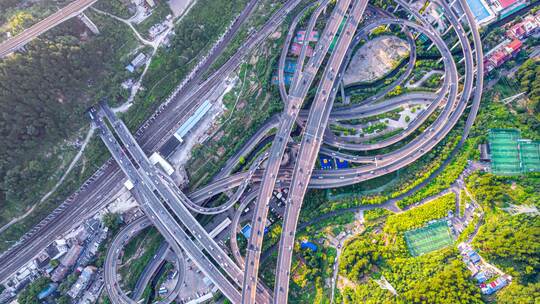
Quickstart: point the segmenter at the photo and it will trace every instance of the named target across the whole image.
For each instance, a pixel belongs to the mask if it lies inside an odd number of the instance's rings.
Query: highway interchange
[[[302,201],[307,188],[330,188],[346,186],[387,174],[409,165],[430,151],[450,132],[461,117],[472,95],[472,107],[464,128],[464,138],[468,134],[478,110],[483,83],[481,42],[475,22],[465,0],[455,1],[451,4],[465,13],[466,26],[462,25],[450,5],[442,0],[433,2],[443,10],[457,37],[463,54],[464,74],[460,75],[453,55],[440,35],[422,15],[414,10],[405,1],[395,0],[414,20],[399,19],[390,14],[356,30],[367,5],[367,0],[349,0],[337,1],[312,57],[304,64],[308,42],[303,44],[291,86],[287,91],[280,68],[279,81],[280,93],[286,108],[278,120],[267,123],[235,158],[252,149],[272,127],[278,126],[271,148],[254,161],[247,171],[229,175],[237,161],[232,160],[212,183],[187,195],[180,190],[169,177],[150,164],[146,155],[162,146],[177,128],[203,101],[210,88],[235,69],[245,55],[279,26],[285,18],[300,2],[291,0],[286,2],[262,28],[248,37],[244,48],[239,51],[205,81],[201,81],[203,73],[219,55],[238,29],[233,26],[227,39],[221,41],[223,46],[215,48],[203,67],[138,130],[134,138],[104,103],[92,108],[89,115],[113,156],[77,195],[71,197],[56,215],[61,220],[57,224],[45,223],[20,242],[30,246],[16,246],[0,257],[1,265],[14,265],[0,272],[0,279],[4,279],[20,265],[32,257],[32,249],[43,247],[47,239],[39,241],[34,235],[44,230],[51,239],[65,228],[61,224],[90,212],[100,209],[121,186],[125,175],[136,185],[132,191],[148,218],[166,238],[175,253],[189,256],[197,265],[233,303],[286,303],[295,232]],[[432,41],[441,54],[445,71],[443,84],[437,93],[415,93],[381,101],[385,94],[380,94],[359,104],[332,109],[344,67],[349,63],[352,48],[366,33],[380,25],[397,25],[407,32],[422,33]],[[377,115],[403,104],[427,104],[427,108],[401,133],[374,144],[350,143],[329,135],[328,122]],[[236,242],[231,242],[234,261],[208,234],[191,213],[218,214],[233,207],[237,201],[242,201],[237,215],[252,201],[255,205],[252,222],[252,231],[245,259],[239,255]],[[259,262],[269,204],[278,178],[289,189],[278,258],[274,294],[258,281]],[[326,154],[346,159],[364,165],[341,170],[313,170],[319,150]],[[309,109],[303,111],[302,106],[323,62],[328,56],[328,61],[322,72],[316,95]],[[216,207],[206,207],[199,205],[217,194],[237,188],[227,203]],[[363,156],[355,155],[352,151],[375,151],[405,141],[405,145],[383,155]],[[308,34],[330,1],[319,1],[307,25]],[[296,121],[303,128],[301,144],[297,145],[288,141]],[[295,164],[282,166],[283,156],[290,145],[297,153]],[[346,22],[331,55],[326,56],[343,20]],[[438,116],[416,137],[410,138],[435,112]],[[252,7],[245,10],[235,24],[240,24],[249,14]],[[130,302],[113,290],[108,291],[119,296],[114,303]],[[294,32],[292,28],[284,42],[287,50]],[[408,77],[400,77],[391,87],[401,84]],[[104,120],[108,120],[120,141],[111,132]],[[416,50],[412,49],[409,66],[413,65]],[[474,45],[470,44],[466,28],[470,29]],[[283,51],[279,66],[283,65],[287,52]],[[232,227],[239,226],[236,215]],[[334,150],[341,147],[351,152]],[[410,75],[409,67],[404,74]]]

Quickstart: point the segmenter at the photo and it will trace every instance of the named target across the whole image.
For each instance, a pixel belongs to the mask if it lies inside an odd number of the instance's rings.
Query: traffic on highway
[[[58,235],[70,230],[74,223],[102,209],[127,182],[133,187],[127,188],[145,214],[142,218],[127,226],[113,239],[104,267],[106,288],[112,303],[137,303],[120,288],[117,272],[121,251],[135,235],[152,224],[162,234],[175,258],[176,285],[159,303],[171,303],[178,297],[185,275],[185,260],[189,258],[231,303],[287,303],[300,214],[307,189],[328,189],[344,187],[380,177],[403,169],[427,154],[442,142],[468,112],[460,144],[467,138],[478,111],[483,87],[483,53],[477,24],[466,1],[435,0],[432,4],[440,9],[457,40],[459,52],[454,50],[426,15],[405,0],[395,0],[395,6],[388,10],[371,6],[368,0],[285,1],[260,28],[247,34],[240,48],[233,53],[222,66],[207,75],[214,63],[240,31],[243,23],[250,17],[260,1],[252,0],[192,74],[156,112],[133,134],[104,100],[88,109],[87,115],[112,157],[74,194],[0,257],[0,281],[4,280],[49,244]],[[161,167],[152,163],[150,157],[168,143],[182,124],[208,99],[213,88],[222,83],[266,39],[279,29],[286,21],[289,27],[280,41],[283,48],[276,57],[276,79],[283,110],[269,119],[224,163],[223,168],[204,185],[185,190]],[[353,104],[337,103],[345,72],[355,54],[375,30],[382,28],[400,28],[409,52],[400,74],[381,91]],[[421,109],[400,131],[379,140],[370,141],[333,132],[332,126],[417,106]],[[421,36],[437,49],[443,68],[440,85],[431,91],[413,91],[395,96],[390,94],[409,79],[419,59],[416,41]],[[261,259],[270,209],[276,201],[275,192],[284,190],[285,194],[273,290],[261,280]],[[0,45],[0,57],[17,49],[33,38],[92,5],[96,0],[76,1],[29,29]],[[228,247],[217,240],[201,222],[220,215],[232,217]],[[317,158],[322,155],[350,162],[347,168],[317,168]],[[292,43],[299,47],[294,70],[287,82],[284,71]],[[249,218],[250,230],[243,254],[238,241],[241,219]],[[300,24],[307,35],[322,27],[318,40],[297,42],[295,36]]]

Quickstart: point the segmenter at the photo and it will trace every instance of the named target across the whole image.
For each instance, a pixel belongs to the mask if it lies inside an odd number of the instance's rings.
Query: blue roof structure
[[[484,272],[479,272],[475,277],[475,279],[479,282],[477,283],[482,283],[486,281],[487,279],[487,278]]]
[[[344,160],[337,158],[335,160],[337,168],[338,169],[345,169],[349,167],[349,164],[347,160]]]
[[[472,262],[476,264],[476,263],[480,262],[480,256],[474,251],[470,251],[472,252],[468,253],[469,257]]]
[[[313,252],[316,252],[318,250],[318,246],[317,245],[313,243],[308,241],[305,241],[301,243],[301,249],[309,249]]]
[[[247,240],[248,238],[249,240],[249,238],[251,234],[251,226],[250,224],[246,224],[241,230],[241,232]]]
[[[323,155],[320,155],[319,157],[321,168],[324,170],[328,170],[333,169],[334,165],[334,163],[333,158],[328,157]]]
[[[182,138],[193,128],[210,109],[212,105],[209,100],[206,100],[195,112],[192,116],[191,115],[181,127],[175,132],[175,136]]]

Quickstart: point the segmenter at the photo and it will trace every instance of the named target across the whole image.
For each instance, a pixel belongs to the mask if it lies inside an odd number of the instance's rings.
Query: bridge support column
[[[89,18],[83,13],[82,13],[78,15],[78,17],[86,26],[90,31],[96,35],[97,35],[100,33],[98,27],[92,22],[90,18]]]
[[[448,28],[443,32],[442,36],[446,35],[447,33],[453,29],[453,25],[451,23]]]
[[[347,97],[345,93],[344,86],[344,85],[343,81],[340,81],[340,88],[342,99],[343,104],[349,104],[349,100],[350,101]]]

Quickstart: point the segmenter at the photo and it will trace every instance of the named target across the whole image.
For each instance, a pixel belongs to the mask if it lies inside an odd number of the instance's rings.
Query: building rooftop
[[[520,0],[499,0],[500,4],[501,4],[502,8],[506,8],[510,6],[519,1]]]

